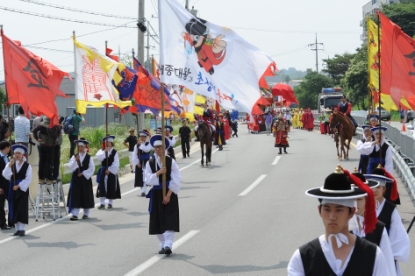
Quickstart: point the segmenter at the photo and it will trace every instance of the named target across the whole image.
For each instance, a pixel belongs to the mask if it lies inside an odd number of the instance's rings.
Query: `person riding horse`
[[[351,115],[352,106],[350,102],[347,102],[346,96],[343,95],[341,99],[341,101],[338,105],[338,111],[346,115],[352,121],[356,132],[356,130],[358,126],[357,122],[355,120]],[[354,134],[355,136],[355,131]]]
[[[195,134],[196,140],[194,141],[200,141],[198,135],[198,131],[197,133],[200,124],[202,123],[206,123],[211,129],[211,138],[213,142],[215,136],[214,133],[216,129],[212,123],[214,120],[213,111],[208,107],[206,103],[204,104],[203,105],[204,111],[202,116],[202,120],[200,120],[195,128]]]

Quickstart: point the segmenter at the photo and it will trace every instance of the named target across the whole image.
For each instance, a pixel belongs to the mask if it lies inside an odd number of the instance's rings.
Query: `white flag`
[[[167,84],[178,84],[183,85],[197,93],[217,100],[221,106],[227,109],[235,109],[251,113],[252,109],[256,102],[261,96],[259,85],[259,80],[269,66],[274,62],[256,47],[246,41],[232,30],[195,17],[191,14],[175,0],[159,0],[160,52],[160,75],[161,81]]]

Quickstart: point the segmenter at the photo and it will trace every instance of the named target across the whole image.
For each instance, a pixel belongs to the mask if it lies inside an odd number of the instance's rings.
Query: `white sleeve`
[[[143,151],[147,153],[151,151],[152,149],[152,147],[150,143],[149,142],[146,146],[146,143],[142,143],[139,148]]]
[[[180,187],[181,175],[178,167],[177,164],[174,159],[170,159],[172,160],[171,172],[170,176],[171,178],[169,186],[169,189],[176,194],[178,194]]]
[[[72,156],[69,162],[69,166],[72,172],[74,172],[77,168],[78,170],[78,164],[75,159],[75,156]]]
[[[366,143],[362,143],[362,146],[359,151],[360,153],[361,154],[368,155],[372,153],[374,148],[374,145],[372,145],[372,142],[364,142]]]
[[[170,141],[170,145],[173,149],[176,143],[177,142],[175,137],[173,135],[173,137]]]
[[[89,179],[94,175],[95,167],[92,156],[90,156],[90,159],[88,169],[83,171],[82,173],[85,178],[88,179]]]
[[[134,147],[133,154],[133,159],[132,157],[133,161],[132,159],[133,163],[132,161],[134,167],[136,167],[138,164],[139,163],[138,154],[137,143]]]
[[[110,173],[115,174],[113,175],[117,174],[120,165],[119,162],[118,152],[117,152],[114,157],[114,160],[112,164],[110,165],[108,169]]]
[[[10,161],[9,164],[8,162],[2,172],[3,177],[8,180],[10,180],[12,175],[12,171],[10,165],[9,167]]]
[[[377,248],[375,262],[372,276],[386,276],[390,275],[388,272],[388,270],[383,253],[382,252],[378,246]]]
[[[156,173],[153,173],[149,164],[148,162],[146,166],[145,165],[144,177],[144,181],[146,185],[154,186],[158,186],[159,184],[159,179],[156,175]]]
[[[300,249],[297,249],[291,258],[287,268],[288,276],[303,276],[305,275],[304,268],[299,250]]]
[[[387,268],[388,268],[389,274],[389,275],[394,276],[396,276],[396,269],[393,255],[392,250],[390,243],[389,237],[387,233],[386,228],[384,228],[379,246],[384,256]]]
[[[385,161],[385,167],[384,165],[385,170],[392,174],[393,172],[393,164],[392,151],[391,146],[389,146],[386,152]]]
[[[101,149],[96,153],[96,156],[95,156],[100,162],[104,160],[106,156],[105,155],[105,151]]]
[[[25,177],[18,185],[23,192],[26,192],[29,187],[32,180],[32,169],[30,165],[29,165],[27,169]]]
[[[396,261],[405,262],[405,263],[409,261],[410,251],[410,240],[408,235],[402,223],[401,218],[396,208],[395,208],[392,214],[389,234],[390,242],[393,254],[393,256]]]
[[[356,150],[360,152],[361,149],[363,145],[363,142],[360,140],[359,139],[356,146]]]

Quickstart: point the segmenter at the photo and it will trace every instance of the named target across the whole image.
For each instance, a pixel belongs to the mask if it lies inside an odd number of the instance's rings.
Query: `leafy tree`
[[[395,3],[388,5],[383,5],[382,8],[383,13],[392,21],[396,24],[400,26],[403,31],[411,37],[415,35],[415,0],[408,0],[406,1],[402,1],[402,3]]]
[[[327,63],[327,68],[322,70],[324,72],[328,74],[333,80],[336,85],[340,84],[340,81],[344,76],[349,67],[350,63],[354,56],[354,54],[346,53],[342,55],[337,54],[333,57],[335,58],[324,59],[323,61]]]
[[[368,66],[367,45],[364,45],[360,48],[356,49],[357,52],[354,57],[351,61],[349,68],[341,82],[342,85],[346,92],[348,98],[352,101],[353,105],[357,105],[360,109],[367,110],[366,102],[368,95]]]
[[[288,76],[285,76],[284,81],[287,83],[289,83],[291,80],[290,76],[286,75]]]
[[[329,87],[333,86],[333,80],[326,76],[319,74],[316,72],[311,72],[305,76],[304,80],[299,86],[295,87],[294,92],[301,106],[306,108],[309,107],[312,109],[317,109],[318,94],[321,93],[321,89],[324,87]]]
[[[0,86],[0,113],[3,109],[3,106],[6,102],[6,95],[3,89]]]

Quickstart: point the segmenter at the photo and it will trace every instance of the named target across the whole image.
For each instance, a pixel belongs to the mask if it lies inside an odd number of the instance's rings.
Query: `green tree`
[[[335,85],[339,85],[341,80],[344,76],[348,69],[351,61],[354,57],[354,54],[346,53],[342,54],[344,55],[335,54],[334,58],[323,59],[323,61],[327,63],[327,68],[322,70],[324,72],[328,74],[333,80]]]
[[[367,108],[366,101],[368,97],[368,66],[367,45],[364,45],[360,48],[356,49],[357,52],[352,60],[348,70],[345,75],[341,82],[342,87],[344,88],[347,95],[348,99],[352,101],[353,105],[357,105],[361,109],[366,110]]]
[[[333,80],[326,76],[319,74],[316,72],[312,72],[307,74],[301,84],[295,88],[294,92],[301,106],[305,108],[309,107],[313,109],[317,109],[318,94],[321,93],[321,89],[324,87],[329,87],[333,86]]]
[[[291,80],[290,76],[286,75],[288,76],[285,76],[284,81],[287,83],[289,83]]]
[[[403,31],[411,37],[415,35],[415,0],[407,0],[400,3],[395,3],[388,5],[383,5],[382,8],[383,13],[392,21],[396,24],[400,26]]]
[[[3,111],[3,106],[6,102],[6,95],[3,89],[0,86],[0,112]]]

